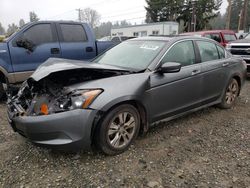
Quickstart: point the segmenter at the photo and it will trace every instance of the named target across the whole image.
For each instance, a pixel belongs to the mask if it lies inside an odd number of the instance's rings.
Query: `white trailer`
[[[122,36],[135,37],[139,37],[153,35],[174,35],[178,34],[179,26],[180,25],[176,22],[157,22],[155,23],[151,23],[139,25],[131,25],[127,26],[113,27],[111,30],[111,36]]]

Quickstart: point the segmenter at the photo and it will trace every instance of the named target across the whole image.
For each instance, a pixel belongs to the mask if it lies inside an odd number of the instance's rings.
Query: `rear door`
[[[92,32],[86,29],[83,24],[77,23],[57,23],[57,30],[58,32],[61,49],[61,54],[62,58],[70,59],[83,60],[88,60],[94,58],[96,55],[96,46],[95,42],[92,37],[87,35],[93,34],[92,33]]]
[[[196,57],[193,42],[190,40],[179,42],[173,45],[163,58],[161,63],[166,62],[179,62],[182,66],[180,72],[176,73],[171,73],[161,74],[157,72],[152,73],[150,80],[150,90],[146,92],[148,92],[150,100],[150,112],[152,119],[152,121],[156,121],[166,117],[172,116],[186,111],[199,106],[199,102],[201,94],[202,81],[201,70],[201,65],[196,63]]]
[[[29,71],[34,71],[39,65],[51,57],[60,57],[60,48],[56,33],[55,27],[53,23],[38,23],[33,25],[32,25],[23,31],[18,34],[9,44],[10,51],[14,72],[16,72],[16,77],[17,81],[21,81],[25,79],[29,75],[25,73]],[[16,43],[17,40],[22,39],[20,38],[30,41],[35,44],[33,52],[30,51],[22,47],[18,47]]]
[[[221,95],[226,84],[227,76],[227,69],[226,69],[229,64],[225,58],[225,52],[223,48],[214,43],[209,41],[204,41],[198,40],[194,42],[196,42],[197,48],[200,54],[201,63],[203,79],[202,100],[204,104],[212,102],[218,100],[218,99]]]

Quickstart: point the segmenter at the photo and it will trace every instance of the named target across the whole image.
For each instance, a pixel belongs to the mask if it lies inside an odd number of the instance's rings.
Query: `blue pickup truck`
[[[107,49],[112,47],[114,43],[110,41],[96,41],[94,34],[88,24],[79,22],[53,21],[42,21],[38,22],[34,22],[27,25],[0,43],[0,100],[4,93],[4,87],[7,82],[11,84],[21,83],[29,77],[38,66],[49,58],[52,57],[81,60],[90,60]]]

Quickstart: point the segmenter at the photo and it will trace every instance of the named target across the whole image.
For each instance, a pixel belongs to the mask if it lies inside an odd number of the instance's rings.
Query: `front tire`
[[[5,93],[4,88],[2,83],[0,81],[0,102],[4,97]]]
[[[234,104],[238,96],[239,92],[240,88],[239,90],[239,85],[236,79],[232,78],[229,83],[223,96],[222,101],[219,105],[220,108],[226,109],[230,109]]]
[[[97,143],[100,149],[104,154],[111,155],[116,155],[121,153],[127,150],[133,141],[134,141],[138,134],[140,126],[140,116],[137,110],[134,106],[127,104],[123,104],[113,109],[106,115],[98,128],[96,135]]]

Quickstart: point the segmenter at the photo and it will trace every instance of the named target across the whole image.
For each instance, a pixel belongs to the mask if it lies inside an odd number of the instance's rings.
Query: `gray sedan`
[[[172,38],[162,37],[149,37],[129,40],[122,43],[111,49],[90,62],[86,62],[62,59],[50,59],[39,67],[27,81],[23,84],[18,93],[13,95],[9,91],[8,103],[8,118],[13,129],[36,144],[66,150],[70,150],[82,148],[87,149],[94,145],[106,154],[111,155],[118,154],[128,149],[139,133],[146,132],[151,124],[163,119],[168,120],[174,119],[191,112],[214,105],[227,109],[232,107],[244,83],[246,75],[246,63],[240,58],[234,57],[215,41],[209,39],[192,37],[176,37]]]

